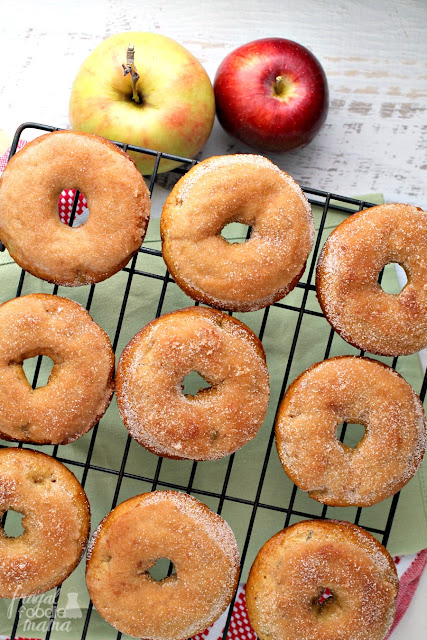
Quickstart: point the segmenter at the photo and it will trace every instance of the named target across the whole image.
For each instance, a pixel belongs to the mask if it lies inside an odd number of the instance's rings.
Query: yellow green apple
[[[0,155],[1,155],[10,147],[11,143],[11,139],[6,133],[1,130],[0,131]]]
[[[183,157],[190,158],[200,151],[210,134],[215,116],[215,100],[211,82],[200,62],[187,50],[174,40],[158,34],[143,32],[125,32],[109,37],[97,46],[83,63],[76,77],[72,89],[69,108],[70,123],[73,129],[93,133],[114,140]],[[153,172],[155,157],[134,152],[129,152],[142,174],[147,175]],[[128,62],[128,49],[132,45],[134,50],[133,73],[123,74]],[[179,165],[174,160],[161,159],[159,171],[163,172]]]

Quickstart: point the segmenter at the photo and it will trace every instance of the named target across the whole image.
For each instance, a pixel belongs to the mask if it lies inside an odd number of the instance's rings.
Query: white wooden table
[[[93,48],[108,35],[127,30],[152,31],[174,38],[190,50],[203,64],[212,80],[219,64],[227,53],[243,43],[266,36],[280,36],[298,41],[313,51],[325,67],[330,89],[330,110],[325,126],[315,140],[305,149],[285,155],[270,154],[271,159],[304,185],[345,195],[383,191],[386,201],[399,201],[426,207],[426,109],[427,99],[426,46],[427,0],[352,0],[331,2],[326,0],[175,0],[152,2],[137,0],[89,0],[69,2],[54,0],[2,0],[0,8],[0,127],[11,135],[20,123],[29,120],[61,127],[68,127],[68,101],[72,82],[81,63]],[[393,636],[393,640],[423,638],[423,596],[421,590],[410,611]],[[216,122],[213,131],[201,157],[249,149],[231,139]],[[427,576],[423,576],[423,592],[427,594]]]
[[[106,36],[129,29],[153,31],[172,37],[188,48],[203,63],[212,80],[220,61],[234,48],[250,40],[273,35],[293,39],[310,48],[322,62],[329,80],[331,101],[328,120],[317,138],[305,149],[288,154],[272,154],[271,158],[303,184],[346,195],[382,191],[387,201],[400,201],[427,207],[425,115],[427,88],[425,30],[427,23],[427,3],[423,0],[353,0],[332,2],[325,0],[216,0],[174,0],[151,2],[136,0],[90,0],[69,2],[53,0],[2,0],[0,24],[0,127],[11,134],[21,122],[31,120],[63,127],[68,125],[68,100],[73,79],[83,59]],[[248,150],[234,141],[216,123],[210,139],[203,150],[203,157],[219,153]]]

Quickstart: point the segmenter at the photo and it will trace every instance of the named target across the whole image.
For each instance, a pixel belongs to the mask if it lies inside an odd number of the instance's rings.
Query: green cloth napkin
[[[257,490],[298,315],[296,311],[274,307],[270,309],[263,339],[271,381],[271,399],[267,417],[257,437],[236,453],[226,491],[227,496],[241,498],[248,503],[224,500],[222,516],[230,523],[242,551]],[[101,421],[95,442],[85,486],[91,505],[93,530],[111,508],[128,434],[119,417],[115,399]],[[427,466],[425,462],[421,469],[403,490],[397,509],[388,545],[392,555],[413,553],[427,546]],[[286,514],[279,509],[288,507],[293,485],[283,470],[273,445],[260,497],[260,504],[272,505],[278,510],[258,507],[241,580],[246,581],[248,571],[257,553],[266,540],[283,527]],[[166,269],[162,259],[152,255],[138,254],[136,269],[161,276],[157,279],[135,275],[132,280],[117,349],[117,357],[134,334],[156,315]],[[80,638],[89,600],[84,580],[84,561],[64,583],[58,605],[61,616],[54,623],[52,638]],[[323,317],[304,314],[289,376],[288,384],[314,362],[323,360],[331,328]],[[90,310],[92,317],[114,338],[128,273],[123,271],[96,286]],[[117,502],[150,490],[159,459],[132,440]],[[17,635],[43,638],[54,591],[36,599],[33,609],[25,602]],[[221,494],[230,459],[199,463],[192,484],[193,489]],[[156,489],[167,489],[170,484],[188,487],[193,462],[163,459]],[[5,251],[0,257],[1,302],[15,297],[20,271]],[[359,525],[384,530],[392,498],[363,510]],[[399,357],[397,369],[419,394],[422,374],[419,356]],[[94,432],[89,433],[73,443],[59,448],[58,457],[84,464]],[[174,283],[168,283],[161,314],[194,304]],[[87,637],[116,638],[116,632],[93,611]],[[10,634],[16,602],[5,600],[0,603],[0,636]],[[323,507],[298,489],[293,510],[307,514],[320,514]],[[53,286],[27,274],[24,280],[22,294],[33,292],[52,293]],[[144,246],[160,250],[159,219],[151,218]],[[88,286],[76,288],[59,288],[58,294],[86,304],[90,290]],[[263,310],[235,315],[256,332],[260,329],[264,314]],[[357,354],[356,350],[334,334],[330,355]],[[346,217],[345,213],[329,211],[322,239],[322,245],[333,228]],[[357,508],[328,508],[327,517],[354,521]],[[382,285],[388,292],[399,291],[394,267],[387,267]],[[282,302],[297,308],[302,302],[303,290],[296,287]],[[218,508],[219,498],[192,493],[214,510]],[[242,236],[241,226],[228,225],[224,234],[235,240]],[[320,311],[315,292],[309,292],[307,303],[308,310]],[[153,208],[157,209],[164,194],[160,188],[153,199]],[[70,468],[81,480],[84,467],[69,463]],[[365,201],[382,203],[381,195],[362,196]],[[317,229],[322,213],[319,207],[312,207]],[[49,366],[42,367],[40,382],[46,382]],[[26,361],[27,376],[34,365],[34,359]],[[34,447],[51,454],[53,446]],[[95,467],[107,467],[115,473],[102,472]],[[300,520],[302,516],[292,515],[290,524]],[[392,358],[377,358],[390,365]],[[147,480],[133,479],[131,474],[141,476]],[[347,442],[351,444],[351,425]]]

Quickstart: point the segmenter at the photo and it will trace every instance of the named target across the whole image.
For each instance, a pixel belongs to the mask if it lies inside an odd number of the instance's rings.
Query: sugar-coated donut
[[[278,533],[266,542],[258,554],[251,568],[246,588],[246,603],[251,624],[261,640],[383,640],[392,624],[395,613],[395,601],[398,590],[398,577],[393,561],[386,549],[370,534],[361,528],[347,522],[318,520],[300,522]]]
[[[314,226],[310,206],[298,184],[288,175],[262,156],[240,154],[208,158],[195,166],[176,184],[166,201],[161,216],[162,253],[169,271],[182,290],[196,300],[221,309],[247,311],[265,307],[284,297],[295,287],[302,275],[314,240]],[[228,243],[221,235],[222,229],[230,222],[244,223],[252,228],[250,239],[243,243]]]
[[[17,598],[42,593],[58,585],[75,569],[82,555],[89,535],[90,525],[90,507],[84,490],[71,471],[60,462],[42,453],[20,448],[0,449],[0,517],[9,510],[23,514],[21,525],[25,531],[15,538],[8,536],[0,525],[0,598]]]
[[[325,317],[336,331],[349,343],[363,350],[382,355],[393,356],[411,354],[427,346],[427,213],[417,207],[403,204],[387,204],[360,211],[350,216],[332,232],[324,246],[318,263],[316,281],[317,295]],[[390,263],[398,263],[405,269],[408,282],[398,295],[385,293],[378,282],[378,276],[383,267]]]
[[[200,460],[217,459],[232,453],[255,437],[265,418],[269,397],[269,378],[262,344],[252,331],[238,320],[219,311],[203,307],[192,307],[167,314],[151,322],[136,335],[121,354],[116,377],[116,395],[121,416],[132,437],[145,447],[160,456]],[[200,390],[195,396],[183,394],[182,381],[191,371],[197,371],[212,387]]]
[[[182,640],[203,631],[219,617],[229,604],[237,587],[239,571],[239,556],[237,544],[231,528],[221,517],[211,511],[202,503],[186,494],[169,491],[158,491],[137,496],[120,504],[101,522],[89,545],[86,580],[89,593],[98,612],[113,626],[126,634],[150,640]],[[149,570],[161,558],[169,558],[177,573],[158,581],[151,577]]]
[[[80,132],[58,131],[38,137],[13,156],[0,178],[0,238],[15,261],[23,268],[39,278],[61,285],[75,286],[102,281],[119,271],[139,248],[144,237],[150,213],[149,192],[141,175],[130,158],[114,144],[101,137]],[[59,197],[63,189],[77,188],[85,195],[89,209],[88,221],[76,228],[68,227],[60,221],[57,210]]]
[[[412,478],[422,461],[426,445],[426,420],[421,401],[410,385],[393,369],[375,360],[354,356],[341,356],[315,364],[298,377],[289,387],[280,405],[276,423],[276,443],[281,462],[287,474],[297,486],[308,492],[309,496],[322,503],[335,506],[370,506],[396,493]],[[344,445],[337,438],[337,427],[341,422],[360,423],[365,427],[365,434],[355,448]]]
[[[114,353],[108,336],[81,305],[68,299],[47,294],[31,294],[10,300],[0,306],[0,438],[42,444],[66,444],[81,436],[93,427],[108,407],[113,391]],[[25,375],[22,365],[24,360],[41,354],[50,357],[54,362],[47,384],[33,390]]]

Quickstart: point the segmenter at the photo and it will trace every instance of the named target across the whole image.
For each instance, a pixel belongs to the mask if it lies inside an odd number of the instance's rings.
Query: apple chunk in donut
[[[236,590],[239,572],[239,555],[237,543],[231,528],[222,518],[196,499],[186,494],[170,491],[158,491],[134,497],[120,504],[102,521],[90,542],[86,570],[86,582],[90,596],[98,612],[113,626],[123,633],[148,640],[183,640],[203,631],[217,619],[229,604]],[[161,557],[173,563],[176,573],[156,581],[149,571]]]
[[[0,517],[9,511],[14,511],[22,514],[21,524],[24,530],[20,536],[9,536],[0,525],[0,598],[15,598],[38,594],[57,586],[75,569],[83,553],[90,531],[90,507],[84,490],[71,471],[60,462],[42,453],[14,447],[0,450]]]
[[[15,154],[9,162],[0,179],[0,237],[13,259],[24,269],[37,277],[59,285],[76,286],[102,281],[119,271],[139,249],[144,237],[150,213],[149,192],[141,175],[128,155],[108,140],[91,134],[68,131],[58,131],[38,137]],[[58,200],[63,189],[79,189],[85,195],[89,209],[89,217],[85,223],[76,228],[64,225],[58,217]]]
[[[249,154],[219,156],[206,159],[194,167],[180,179],[165,202],[161,217],[161,232],[163,257],[172,276],[185,293],[198,301],[220,309],[235,311],[248,311],[263,308],[286,296],[296,285],[302,276],[314,239],[314,225],[310,206],[300,187],[290,176],[264,157]],[[239,222],[251,227],[250,239],[242,243],[228,243],[220,232],[231,222]]]
[[[167,314],[148,324],[131,341],[121,355],[116,376],[116,395],[121,416],[132,437],[149,450],[161,456],[184,459],[205,460],[217,459],[232,453],[255,437],[265,417],[269,398],[269,378],[261,343],[252,331],[241,322],[219,311],[203,307],[193,307]],[[182,385],[185,377],[195,370],[212,386],[198,391],[194,396],[184,393]]]
[[[89,314],[80,304],[62,297],[45,294],[32,294],[10,300],[0,306],[0,437],[9,440],[42,444],[67,444],[88,432],[104,414],[110,402],[113,391],[114,353],[108,336],[101,327],[94,322]],[[33,389],[26,377],[22,364],[24,360],[40,355],[51,357],[54,364],[46,385]]]
[[[300,522],[281,531],[268,540],[259,552],[251,568],[246,588],[246,602],[250,621],[260,640],[383,640],[392,624],[395,613],[395,602],[398,590],[398,577],[392,558],[385,548],[370,534],[358,526],[343,521],[310,520]]]
[[[341,356],[315,364],[299,376],[289,387],[280,405],[275,427],[277,450],[284,469],[293,482],[317,501],[333,506],[370,506],[385,499],[400,490],[413,476],[421,464],[426,446],[426,420],[421,401],[410,385],[393,369],[375,360],[354,356]],[[337,439],[337,428],[342,422],[363,424],[366,433],[354,449],[342,443]]]

